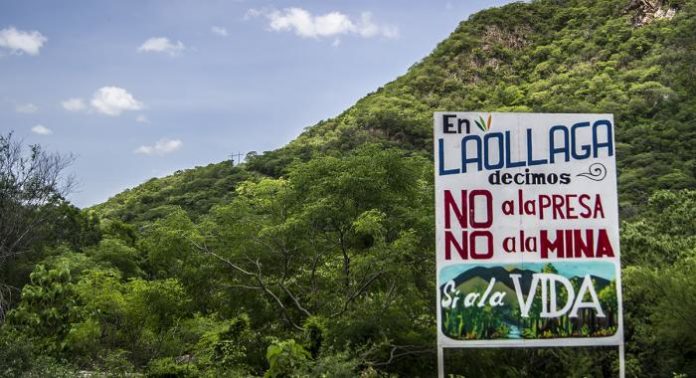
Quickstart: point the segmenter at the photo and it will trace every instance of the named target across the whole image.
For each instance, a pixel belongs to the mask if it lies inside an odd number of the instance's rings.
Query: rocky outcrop
[[[670,19],[674,17],[678,9],[668,7],[664,5],[662,0],[632,0],[626,8],[626,11],[634,14],[632,21],[634,26],[639,27],[650,23],[656,20],[665,19]]]

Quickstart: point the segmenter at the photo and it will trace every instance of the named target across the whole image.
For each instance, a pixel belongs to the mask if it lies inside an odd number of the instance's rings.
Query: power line
[[[243,159],[242,158],[243,154],[242,153],[238,153],[234,154],[235,153],[231,154],[230,153],[231,162],[232,166],[234,166],[236,161],[239,165],[241,163]],[[236,160],[235,159],[236,157]]]

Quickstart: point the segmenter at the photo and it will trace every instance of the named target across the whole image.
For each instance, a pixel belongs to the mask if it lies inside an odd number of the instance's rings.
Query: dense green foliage
[[[228,201],[233,193],[236,185],[243,181],[257,177],[253,172],[235,167],[229,162],[224,162],[176,172],[170,176],[158,179],[154,178],[135,188],[127,190],[115,196],[104,203],[92,208],[102,216],[113,219],[118,219],[131,224],[139,224],[160,218],[171,212],[172,208],[176,206],[186,209],[189,215],[195,218],[208,212],[213,205]]]
[[[0,376],[62,376],[83,369],[114,374],[139,373],[156,377],[319,376],[330,377],[433,376],[435,371],[434,235],[432,151],[432,111],[457,110],[615,113],[617,132],[628,376],[696,375],[696,286],[690,282],[696,271],[696,120],[696,1],[649,2],[671,17],[653,19],[645,3],[622,0],[541,0],[482,11],[463,23],[429,55],[401,77],[369,95],[337,117],[314,125],[282,149],[252,156],[242,166],[218,163],[151,180],[81,213],[66,203],[52,208],[58,220],[31,254],[2,267],[2,277],[22,291],[0,329]],[[618,368],[614,349],[594,348],[518,350],[464,350],[447,357],[447,365],[464,376],[614,376]]]

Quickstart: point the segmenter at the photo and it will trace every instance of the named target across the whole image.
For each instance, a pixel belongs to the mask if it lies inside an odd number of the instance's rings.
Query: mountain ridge
[[[497,281],[514,290],[514,284],[509,274],[521,274],[520,285],[522,292],[529,292],[531,287],[532,275],[537,272],[526,269],[516,269],[508,270],[501,266],[497,266],[489,268],[478,266],[461,273],[453,278],[456,288],[471,279],[477,277],[489,282],[493,277]],[[591,279],[596,282],[596,288],[598,291],[607,286],[609,281],[601,277],[590,275]],[[567,277],[571,282],[581,280],[582,277],[577,276]],[[443,289],[445,285],[441,285],[439,290]]]
[[[640,205],[655,189],[678,189],[696,186],[696,149],[688,142],[696,133],[690,126],[689,108],[696,107],[696,87],[688,78],[688,72],[696,71],[693,64],[696,39],[688,30],[696,25],[688,16],[694,5],[685,1],[607,1],[603,7],[589,7],[587,0],[565,1],[542,0],[529,3],[514,3],[478,12],[463,22],[427,56],[415,64],[403,75],[365,96],[336,117],[318,122],[281,148],[252,156],[229,178],[221,178],[232,173],[226,161],[152,180],[117,195],[91,209],[105,216],[135,223],[158,218],[156,208],[163,206],[181,206],[194,217],[204,214],[215,204],[227,202],[238,182],[255,177],[282,177],[293,162],[311,160],[314,156],[343,154],[365,144],[376,144],[430,157],[432,111],[455,110],[549,112],[591,112],[615,114],[620,197],[622,216],[628,219],[640,212]],[[206,185],[177,187],[177,181],[206,181]],[[211,182],[220,189],[206,192]],[[663,30],[668,27],[677,30],[669,33]]]

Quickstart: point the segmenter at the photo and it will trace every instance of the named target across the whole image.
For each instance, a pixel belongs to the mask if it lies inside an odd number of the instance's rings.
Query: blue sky
[[[362,97],[400,75],[429,52],[472,13],[485,8],[501,5],[509,1],[200,1],[0,1],[0,133],[13,132],[27,143],[38,143],[55,152],[75,154],[76,160],[70,169],[80,184],[68,198],[79,207],[94,205],[127,188],[174,171],[228,159],[231,153],[272,150],[288,143],[306,127],[336,115]]]

